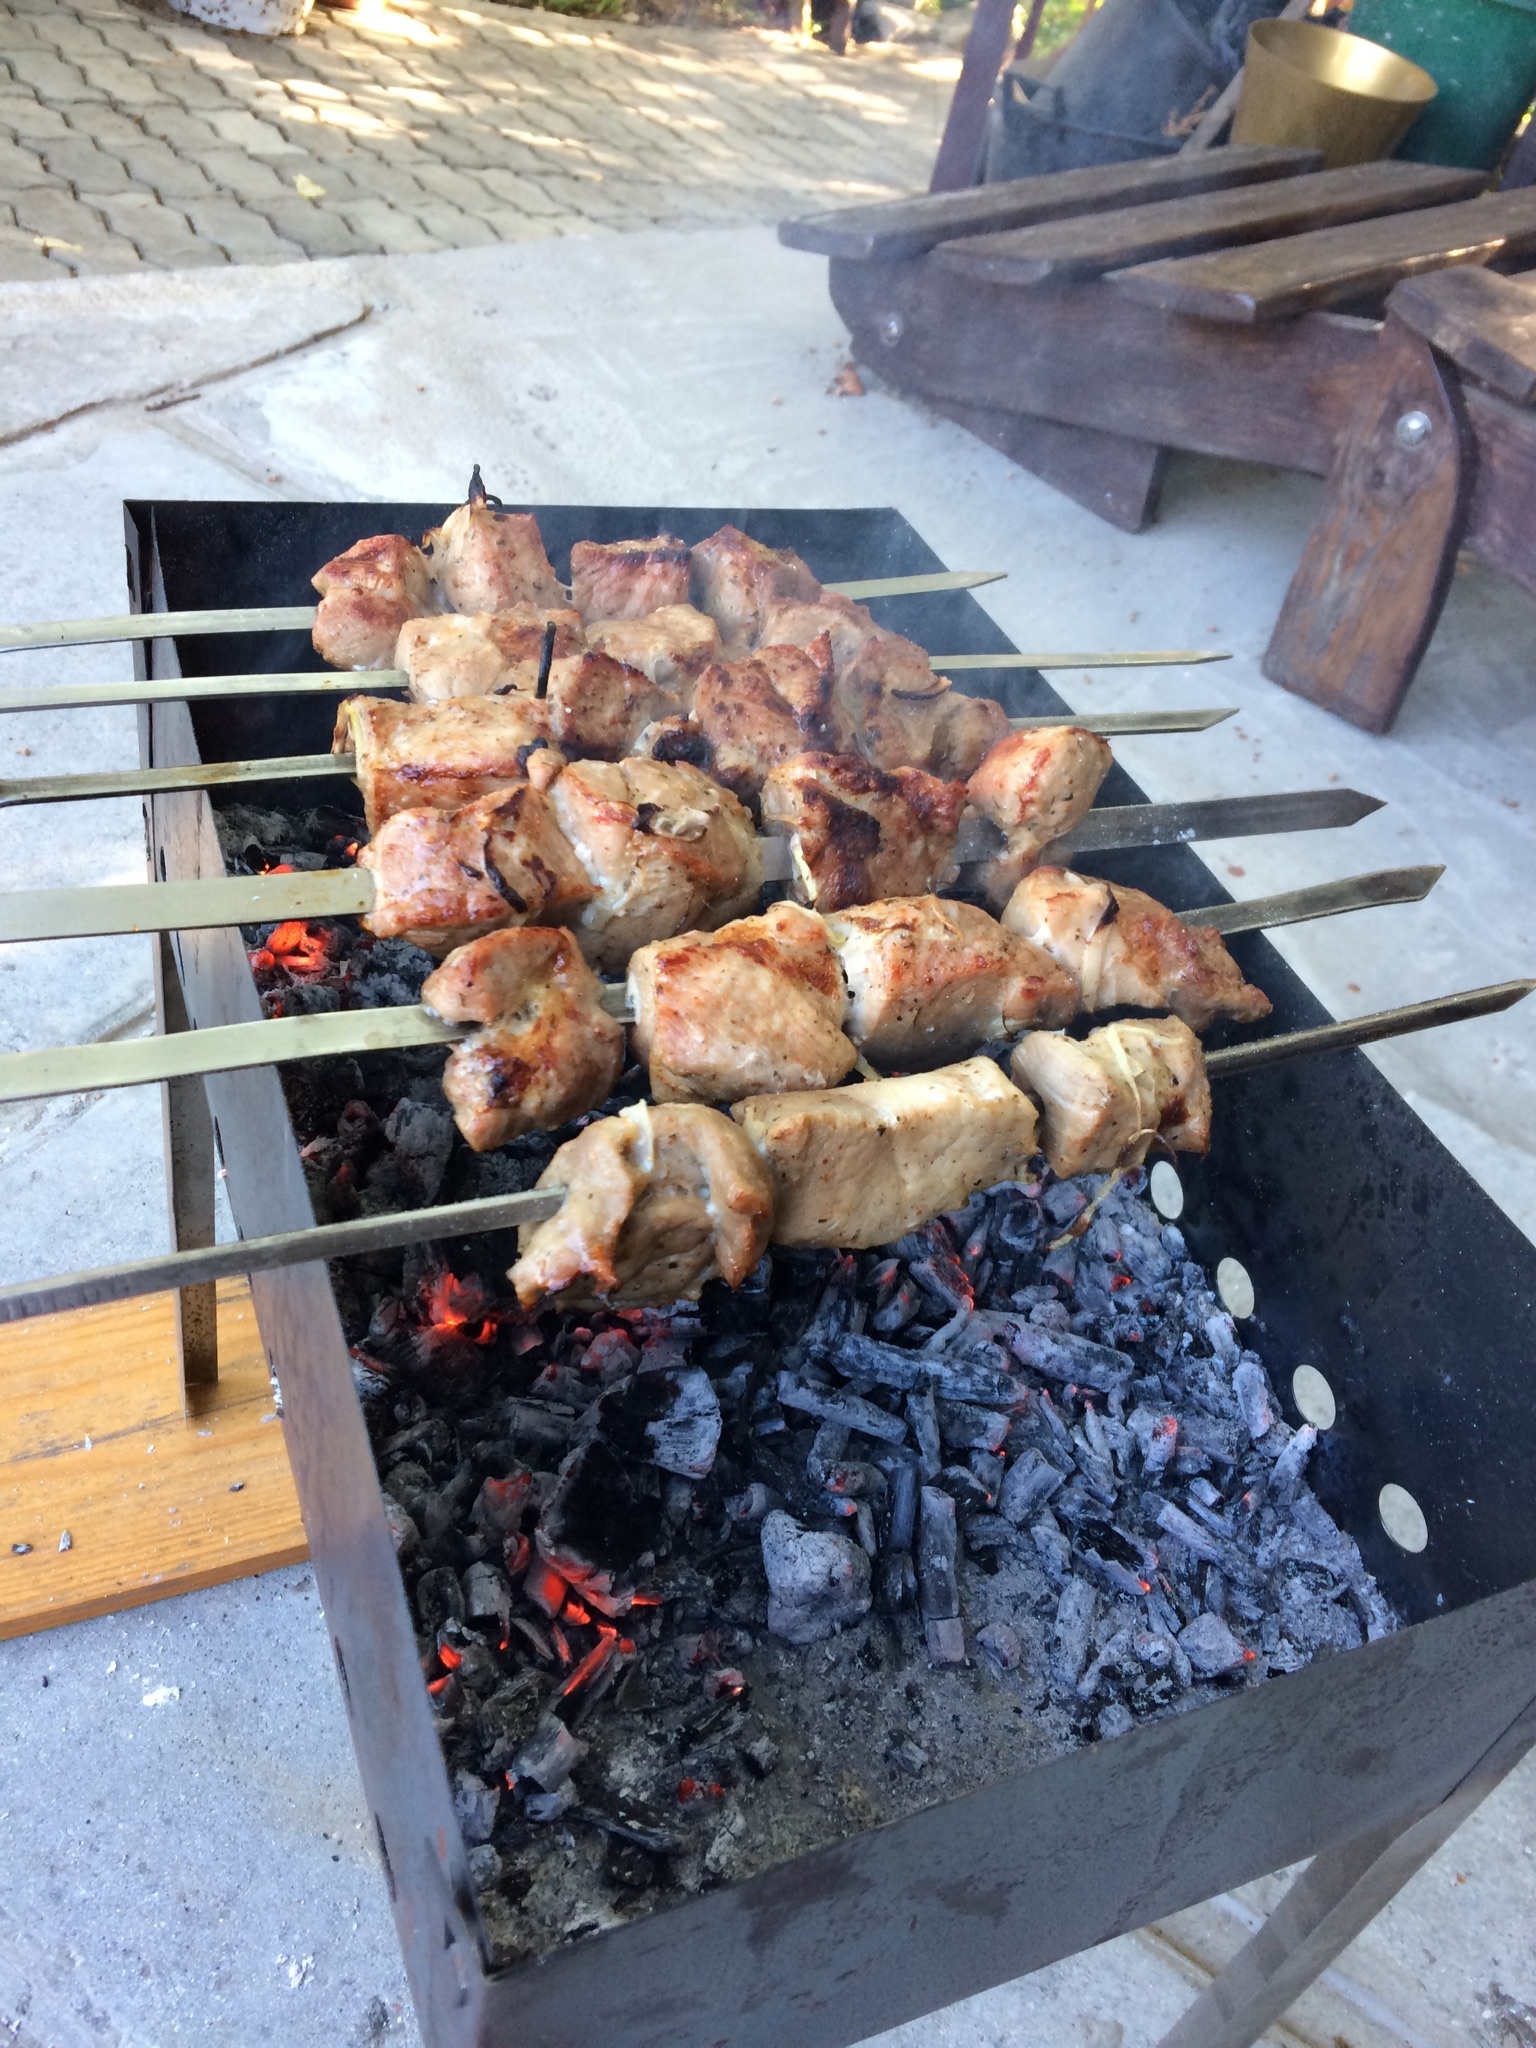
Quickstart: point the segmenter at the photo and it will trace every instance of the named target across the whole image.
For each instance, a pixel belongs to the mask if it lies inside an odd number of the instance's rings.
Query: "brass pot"
[[[1322,151],[1325,169],[1386,158],[1438,90],[1435,80],[1419,66],[1373,42],[1309,22],[1269,20],[1251,26],[1238,106],[1231,133],[1232,142],[1311,147]]]

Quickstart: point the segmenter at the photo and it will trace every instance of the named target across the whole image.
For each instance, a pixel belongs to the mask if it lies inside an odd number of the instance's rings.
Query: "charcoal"
[[[505,1625],[512,1613],[512,1590],[504,1572],[488,1562],[481,1561],[471,1565],[462,1578],[465,1612],[469,1619],[493,1619]]]
[[[767,1628],[797,1645],[813,1643],[854,1624],[868,1612],[872,1603],[870,1565],[864,1552],[837,1531],[803,1531],[788,1514],[778,1510],[764,1518],[761,1537],[762,1555],[768,1582]]]
[[[1033,1520],[1038,1511],[1062,1487],[1063,1475],[1034,1446],[1028,1446],[1015,1458],[1005,1474],[997,1502],[999,1512],[1015,1525],[1021,1527]]]
[[[1093,1389],[1102,1393],[1128,1386],[1134,1369],[1131,1361],[1112,1348],[1069,1333],[1046,1331],[1033,1324],[1010,1318],[1006,1340],[1015,1358],[1052,1380]]]
[[[1036,1520],[1030,1531],[1031,1539],[1042,1564],[1054,1582],[1061,1583],[1069,1576],[1072,1560],[1072,1549],[1070,1541],[1051,1515],[1047,1515]]]
[[[886,1761],[894,1767],[914,1777],[920,1776],[928,1764],[928,1753],[909,1737],[892,1742],[885,1752]]]
[[[1009,1429],[1007,1418],[995,1410],[944,1400],[934,1403],[942,1442],[952,1447],[997,1453],[1007,1440]]]
[[[1261,1441],[1272,1428],[1275,1418],[1266,1375],[1258,1359],[1246,1354],[1233,1374],[1233,1389],[1244,1425],[1255,1442]]]
[[[1203,1677],[1223,1676],[1241,1667],[1249,1654],[1223,1621],[1213,1614],[1207,1612],[1192,1621],[1179,1633],[1178,1644],[1194,1669]]]
[[[765,1733],[757,1733],[740,1745],[740,1753],[749,1771],[759,1779],[768,1777],[778,1762],[780,1753],[779,1746]]]
[[[427,1571],[418,1582],[416,1589],[416,1608],[422,1626],[433,1635],[448,1620],[463,1620],[465,1612],[464,1598],[457,1572],[448,1567],[441,1567]]]
[[[1112,1740],[1131,1731],[1135,1724],[1134,1715],[1123,1702],[1112,1701],[1103,1708],[1097,1718],[1097,1731],[1101,1740]]]
[[[885,1305],[877,1310],[872,1319],[873,1328],[884,1336],[897,1333],[915,1320],[923,1305],[922,1293],[915,1283],[903,1279]]]
[[[1269,1500],[1277,1506],[1288,1506],[1295,1500],[1307,1460],[1317,1441],[1317,1430],[1309,1424],[1296,1431],[1278,1458],[1269,1476],[1267,1491]]]
[[[949,1495],[958,1510],[971,1514],[980,1514],[989,1511],[994,1504],[994,1496],[968,1467],[956,1465],[942,1467],[935,1483]]]
[[[569,1782],[564,1782],[556,1790],[526,1794],[523,1798],[522,1808],[525,1818],[534,1824],[547,1825],[560,1820],[577,1805],[577,1795],[574,1788]]]
[[[547,1793],[555,1791],[563,1785],[588,1752],[588,1745],[573,1736],[561,1720],[551,1714],[545,1716],[513,1757],[508,1767],[508,1777],[517,1780],[530,1779]]]
[[[461,1770],[453,1774],[452,1797],[454,1812],[466,1845],[472,1847],[489,1843],[494,1828],[501,1797],[500,1788],[487,1783],[469,1771]]]
[[[939,1488],[926,1486],[921,1489],[919,1541],[917,1563],[919,1603],[929,1655],[937,1665],[963,1662],[964,1648],[956,1574],[957,1534],[955,1501]]]
[[[420,1544],[420,1530],[411,1515],[401,1503],[386,1493],[384,1503],[386,1517],[397,1558],[403,1563],[409,1560]]]
[[[1023,1658],[1023,1647],[1017,1631],[1006,1622],[993,1621],[978,1630],[975,1637],[976,1647],[994,1671],[1000,1674],[1017,1669]]]
[[[467,1848],[466,1860],[472,1885],[477,1893],[491,1892],[500,1882],[505,1868],[501,1854],[488,1842],[481,1842]]]
[[[503,1772],[531,1735],[540,1716],[546,1686],[533,1671],[524,1670],[517,1677],[500,1687],[481,1703],[476,1715],[475,1727],[485,1769]]]
[[[839,1370],[852,1377],[873,1381],[900,1391],[929,1390],[949,1401],[1012,1409],[1018,1403],[1021,1389],[1003,1369],[978,1360],[951,1358],[924,1351],[920,1353],[902,1350],[863,1335],[851,1334],[840,1339],[831,1354]]]
[[[664,1414],[646,1425],[646,1434],[652,1445],[652,1461],[663,1470],[694,1479],[704,1479],[713,1463],[721,1429],[721,1409],[715,1390],[706,1372],[694,1368],[664,1376],[673,1399]]]
[[[1066,1688],[1075,1689],[1088,1663],[1098,1599],[1093,1587],[1084,1580],[1074,1576],[1063,1590],[1056,1612],[1054,1648],[1058,1681]]]
[[[919,1454],[922,1474],[925,1479],[937,1478],[942,1465],[942,1452],[934,1399],[930,1391],[923,1389],[907,1394],[906,1413]]]
[[[1004,1459],[989,1451],[977,1449],[971,1452],[968,1462],[971,1473],[987,1492],[989,1505],[996,1503],[1005,1473]]]
[[[999,1515],[983,1512],[967,1514],[963,1519],[961,1526],[966,1548],[974,1555],[999,1550],[1013,1544],[1020,1534],[1013,1524]]]
[[[904,1441],[907,1426],[902,1419],[853,1394],[819,1390],[807,1385],[788,1371],[778,1374],[777,1389],[779,1402],[784,1406],[840,1423],[850,1430],[895,1444]]]

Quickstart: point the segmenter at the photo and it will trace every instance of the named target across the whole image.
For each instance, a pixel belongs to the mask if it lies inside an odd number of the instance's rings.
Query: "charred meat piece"
[[[687,603],[670,604],[637,618],[625,617],[588,619],[587,645],[641,671],[654,682],[679,693],[688,701],[699,675],[721,652],[720,634],[713,620]]]
[[[963,784],[945,782],[921,770],[901,768],[887,773],[849,757],[807,752],[774,768],[764,781],[761,801],[764,824],[790,836],[797,897],[826,913],[885,897],[925,894],[947,885],[959,873],[953,855],[965,793]]]
[[[908,1069],[932,1066],[956,1059],[988,1040],[1014,1036],[1028,1025],[1061,1025],[1076,1012],[1077,983],[1051,956],[1004,928],[979,907],[926,895],[878,902],[829,914],[825,921],[849,990],[847,1032],[870,1062]]]
[[[441,526],[424,535],[422,549],[430,557],[432,577],[445,607],[463,613],[502,612],[522,602],[544,607],[560,607],[566,600],[547,557],[536,520],[531,514],[506,511],[485,492],[477,465],[466,501],[454,510]]]
[[[528,927],[498,931],[459,947],[424,981],[422,1003],[446,1021],[483,1027],[449,1054],[441,1082],[460,1131],[475,1152],[490,1151],[530,1131],[553,1129],[600,1106],[615,1086],[624,1063],[625,1030],[602,1006],[602,985],[580,955],[573,934],[566,930]]]
[[[488,930],[514,924],[568,924],[596,892],[560,830],[548,794],[525,780],[521,785],[483,797],[450,813],[429,809],[402,811],[387,820],[357,859],[374,876],[375,902],[362,922],[377,938],[404,937],[427,951],[439,954]]]
[[[1114,759],[1104,738],[1074,726],[1009,732],[993,746],[967,784],[971,804],[1002,831],[1007,842],[1004,852],[987,865],[981,881],[989,900],[1001,907],[1046,846],[1074,828],[1085,816]]]
[[[836,672],[839,678],[860,655],[873,636],[881,633],[867,607],[836,592],[820,591],[807,598],[794,597],[771,605],[763,617],[761,631],[764,642],[804,647],[823,634],[827,634]],[[902,647],[911,651],[908,679],[921,688],[932,675],[927,654],[912,642],[902,641]],[[901,636],[888,635],[893,642]]]
[[[662,1303],[697,1297],[707,1280],[718,1277],[734,1288],[743,1282],[767,1249],[772,1220],[772,1190],[767,1169],[741,1132],[721,1113],[699,1105],[652,1106],[642,1103],[590,1126],[556,1152],[537,1185],[565,1188],[564,1205],[554,1218],[520,1230],[520,1256],[509,1276],[524,1308],[552,1294],[573,1302],[601,1296],[615,1302]]]
[[[637,946],[692,929],[713,929],[753,907],[762,885],[762,860],[750,815],[733,795],[691,766],[635,757],[616,762],[582,761],[568,767],[553,785],[552,799],[561,828],[597,893],[576,926],[585,956],[600,971],[622,970]]]
[[[834,743],[828,721],[832,682],[830,650],[824,636],[805,650],[783,646],[763,647],[754,657],[708,667],[698,683],[692,717],[708,744],[711,773],[744,798],[757,795],[765,776],[781,763],[802,753],[827,751]]]
[[[1263,991],[1246,982],[1217,931],[1185,924],[1171,911],[1141,891],[1081,876],[1065,868],[1039,867],[1022,879],[1002,914],[1003,925],[1033,942],[1078,978],[1085,1012],[1125,1006],[1171,1011],[1197,1032],[1206,1031],[1218,1016],[1251,1023],[1269,1015],[1272,1005]]]
[[[406,621],[440,608],[425,555],[402,535],[383,535],[363,539],[321,568],[311,581],[321,598],[311,640],[322,660],[336,668],[362,670],[393,667],[397,640]]]
[[[552,661],[546,700],[549,736],[569,754],[614,760],[634,746],[642,731],[655,720],[678,715],[683,707],[683,695],[606,653],[588,651]]]
[[[976,1057],[933,1072],[802,1094],[752,1097],[736,1104],[732,1113],[770,1169],[774,1194],[773,1242],[790,1246],[867,1248],[891,1242],[942,1210],[962,1207],[973,1192],[1021,1176],[1036,1145],[1035,1107],[989,1058]]]
[[[546,625],[555,623],[554,657],[561,660],[583,652],[586,644],[579,614],[568,608],[549,610],[521,602],[501,613],[450,614],[412,619],[401,629],[395,651],[395,664],[409,676],[411,699],[422,704],[454,698],[484,696],[504,691],[534,691],[540,669]]]
[[[547,750],[548,707],[519,693],[505,698],[466,698],[433,705],[415,705],[366,696],[347,697],[338,709],[332,751],[356,756],[355,777],[363,798],[369,831],[375,834],[386,818],[401,810],[421,808],[454,809],[492,791],[519,786],[531,776],[540,782],[561,766],[560,754],[532,766],[535,751]]]
[[[725,526],[692,549],[691,602],[714,619],[724,641],[750,647],[759,641],[765,616],[774,606],[789,600],[812,600],[820,595],[820,585],[804,561],[792,551],[771,549],[732,526]]]
[[[833,1087],[855,1066],[856,1052],[841,1028],[846,999],[837,961],[821,919],[798,906],[781,901],[762,915],[736,920],[711,934],[693,933],[646,946],[635,954],[628,970],[637,1050],[649,1066],[652,1097],[657,1101],[733,1101],[747,1094]]]
[[[1172,1017],[1154,1020],[1129,1020],[1100,1027],[1081,1041],[1046,1032],[1026,1034],[1011,1055],[1011,1072],[1041,1104],[1041,1146],[1053,1170],[1062,1177],[1141,1164],[1155,1139],[1174,1150],[1204,1153],[1209,1145],[1211,1100],[1200,1043],[1188,1025]]]
[[[652,538],[606,544],[577,540],[571,548],[572,601],[585,618],[604,621],[635,620],[662,608],[687,605],[690,581],[691,551],[687,544],[671,534],[658,534]]]

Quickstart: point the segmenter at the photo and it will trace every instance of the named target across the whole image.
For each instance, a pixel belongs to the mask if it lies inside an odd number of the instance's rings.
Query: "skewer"
[[[0,1289],[0,1323],[189,1286],[202,1282],[425,1242],[507,1229],[551,1217],[564,1201],[565,1189],[551,1188],[327,1225],[65,1275]],[[1209,1054],[1205,1066],[1211,1076],[1229,1076],[1292,1057],[1340,1050],[1504,1010],[1536,991],[1536,979],[1521,979],[1297,1032]]]
[[[85,684],[40,685],[0,691],[0,712],[59,709],[159,702],[214,701],[250,695],[349,695],[361,688],[371,691],[405,690],[410,685],[406,671],[395,669],[359,671],[332,670],[267,673],[258,672],[212,677],[131,679]],[[1225,652],[1172,650],[1159,653],[937,655],[929,657],[935,672],[1004,668],[1063,669],[1190,665],[1231,659]],[[1096,730],[1199,730],[1197,726],[1099,727],[1079,718]],[[1173,712],[1150,715],[1183,719],[1197,714]],[[1213,723],[1233,714],[1226,710],[1210,715]]]
[[[140,613],[95,619],[58,621],[29,626],[0,626],[0,652],[151,639],[313,628],[318,607],[311,605]],[[967,590],[1005,579],[1007,572],[944,572],[823,584],[823,589],[855,600]]]
[[[375,886],[368,870],[353,868],[309,873],[0,893],[0,942],[91,937],[146,931],[202,929],[233,924],[258,924],[296,918],[362,914],[373,906]],[[1107,806],[1093,811],[1077,829],[1053,843],[1042,858],[1062,864],[1081,854],[1219,838],[1346,827],[1382,808],[1382,801],[1345,787],[1322,790],[1155,805]],[[988,821],[974,818],[963,824],[954,851],[961,864],[992,857],[1002,840]],[[792,872],[790,839],[763,835],[765,880],[789,880]]]
[[[307,1058],[332,1057],[462,1041],[474,1028],[447,1024],[421,1005],[284,1017],[113,1043],[49,1049],[0,1056],[0,1103],[64,1093],[84,1093]],[[1226,931],[1254,931],[1363,908],[1422,900],[1445,870],[1422,867],[1374,872],[1241,905],[1219,906],[1233,915],[1221,928]],[[632,1022],[625,983],[609,983],[604,990],[604,1008],[621,1021]],[[323,879],[315,874],[278,878],[301,885]],[[1190,912],[1184,921],[1212,923],[1212,913]],[[201,884],[235,890],[247,883]],[[297,907],[289,914],[298,917],[314,914]]]
[[[153,794],[254,782],[299,780],[353,775],[357,761],[352,753],[332,753],[85,774],[0,780],[0,808],[24,804]],[[1009,720],[1011,731],[1073,726],[1106,736],[1149,735],[1206,731],[1236,714],[1237,706],[1184,711],[1123,712],[1083,716],[1067,713]]]
[[[298,780],[353,775],[357,761],[352,753],[330,753],[59,776],[0,780],[0,808],[24,804],[153,794],[253,782]],[[1087,715],[1064,713],[1008,720],[1009,730],[1036,730],[1072,726],[1108,737],[1203,732],[1236,715],[1237,706],[1181,711],[1122,712]]]

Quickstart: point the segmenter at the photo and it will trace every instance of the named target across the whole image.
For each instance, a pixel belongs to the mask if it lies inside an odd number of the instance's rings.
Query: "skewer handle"
[[[133,614],[106,618],[51,622],[38,625],[0,626],[0,652],[199,635],[313,628],[317,606],[292,606]]]
[[[566,1190],[551,1188],[320,1226],[60,1276],[0,1289],[0,1324],[282,1267],[403,1247],[427,1241],[504,1230],[544,1220],[558,1211]]]
[[[86,684],[58,683],[0,691],[0,712],[142,703],[213,701],[250,695],[349,695],[363,688],[369,691],[406,689],[410,680],[403,670],[342,671],[324,670],[270,673],[258,672],[209,677],[132,679]]]
[[[0,781],[0,807],[43,802],[62,802],[335,776],[349,777],[355,768],[354,754],[326,754],[211,763],[52,777],[34,777]]]
[[[1009,652],[994,654],[931,655],[933,669],[947,672],[1000,668],[1069,669],[1108,669],[1198,665],[1232,659],[1230,652],[1203,649],[1136,652]]]
[[[0,892],[0,942],[103,936],[141,931],[188,930],[364,913],[373,906],[373,879],[366,869],[345,868],[304,873],[35,891]]]
[[[1508,1009],[1536,990],[1536,979],[1526,978],[1403,1006],[1356,1019],[1278,1035],[1249,1044],[1212,1051],[1205,1055],[1206,1071],[1214,1078],[1251,1072],[1294,1057],[1346,1049]]]

